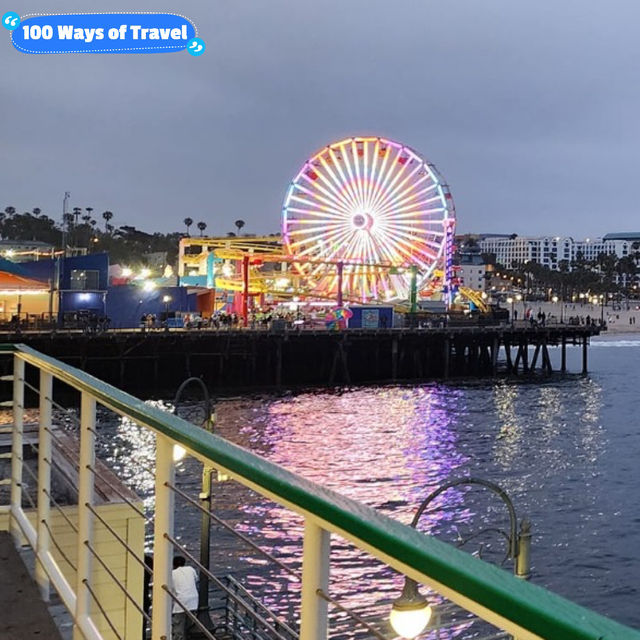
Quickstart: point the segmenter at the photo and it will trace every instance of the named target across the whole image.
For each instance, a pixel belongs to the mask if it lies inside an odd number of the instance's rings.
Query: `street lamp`
[[[169,316],[169,304],[172,298],[168,295],[164,295],[162,299],[165,305],[165,317],[164,319],[165,323],[165,327],[168,332],[169,329],[169,322],[168,324]]]
[[[199,497],[202,509],[200,540],[200,565],[209,571],[210,565],[210,550],[211,506],[212,498],[211,494],[212,476],[214,470],[211,466],[203,465],[201,491]],[[215,417],[215,409],[208,388],[200,378],[190,377],[181,384],[176,393],[173,411],[174,415],[178,415],[178,409],[185,391],[189,385],[199,387],[202,393],[205,415],[202,427],[210,433],[214,433]],[[198,609],[197,618],[208,630],[213,628],[212,622],[209,613],[208,591],[209,587],[209,577],[206,572],[201,569],[199,573],[198,590]],[[186,450],[178,445],[174,446],[174,461],[180,460],[186,454]],[[180,457],[176,457],[180,454],[179,448],[184,452]]]
[[[511,305],[511,313],[510,318],[512,326],[514,322],[514,298],[512,297],[508,297],[507,299],[507,303]]]
[[[392,627],[397,634],[403,638],[412,639],[419,635],[426,627],[431,619],[432,611],[425,597],[419,591],[415,581],[407,577],[403,589],[401,596],[393,603],[390,615],[390,622]]]
[[[414,529],[429,505],[437,496],[454,487],[465,485],[475,485],[484,487],[499,497],[506,506],[509,516],[509,531],[498,530],[506,539],[508,543],[507,557],[513,559],[515,576],[528,580],[530,573],[530,560],[531,526],[528,519],[523,519],[520,524],[520,531],[517,530],[517,517],[513,503],[506,492],[499,485],[481,478],[467,477],[450,480],[441,485],[426,497],[419,506],[410,525]],[[425,629],[432,615],[431,609],[425,597],[420,594],[416,582],[406,576],[401,596],[393,603],[390,615],[390,622],[395,632],[403,638],[413,639]],[[489,528],[480,532],[497,530],[494,528]]]

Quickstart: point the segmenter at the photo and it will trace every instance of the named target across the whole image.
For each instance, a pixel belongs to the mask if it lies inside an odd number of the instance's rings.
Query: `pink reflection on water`
[[[459,404],[461,393],[435,384],[416,388],[391,387],[353,390],[343,394],[309,393],[283,399],[273,399],[259,407],[253,407],[257,420],[247,421],[247,400],[224,404],[219,410],[221,434],[305,477],[406,523],[410,522],[418,505],[428,493],[469,460],[458,445],[454,426],[466,409]],[[331,592],[344,604],[375,618],[387,618],[391,601],[400,593],[402,578],[377,561],[334,535],[331,550]],[[244,515],[239,528],[244,532],[262,539],[262,544],[281,559],[299,562],[303,527],[302,518],[275,504],[259,500],[239,505]],[[448,508],[461,503],[462,491],[452,490],[440,497],[418,526],[426,532],[454,518],[458,523],[465,515]],[[274,576],[266,573],[260,562],[260,570],[246,576],[251,588],[261,592],[266,602],[277,608],[283,604],[281,590],[274,590]],[[240,411],[243,425],[238,432],[234,413]],[[288,592],[296,594],[299,586],[290,582]],[[342,626],[339,617],[334,620],[337,632]]]

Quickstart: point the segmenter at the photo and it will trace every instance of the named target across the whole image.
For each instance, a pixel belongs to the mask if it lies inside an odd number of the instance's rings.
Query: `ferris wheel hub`
[[[370,213],[357,213],[352,216],[351,222],[354,228],[364,230],[370,229],[373,223],[373,219]]]

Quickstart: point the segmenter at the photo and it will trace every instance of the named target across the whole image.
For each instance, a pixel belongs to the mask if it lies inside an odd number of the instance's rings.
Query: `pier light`
[[[140,277],[144,279],[148,278],[151,274],[151,273],[150,269],[146,268],[143,268],[140,273]]]
[[[399,636],[403,638],[412,639],[419,635],[425,629],[429,622],[432,614],[432,611],[426,599],[419,591],[416,582],[410,578],[405,578],[405,582],[401,596],[394,601],[390,615],[390,622],[393,629]]]
[[[515,300],[511,297],[508,297],[506,301],[507,301],[508,304],[512,304],[514,301]]]
[[[123,278],[124,277],[127,278],[132,276],[132,272],[133,273],[131,268],[126,267],[124,268],[123,268],[121,273]]]
[[[559,299],[557,295],[554,295],[552,298],[552,302],[555,303],[557,303]]]
[[[518,531],[518,521],[514,505],[507,493],[500,486],[489,480],[469,476],[450,480],[438,486],[420,503],[409,526],[416,529],[421,517],[426,513],[434,513],[426,510],[438,496],[455,487],[464,486],[478,486],[488,490],[494,494],[505,504],[509,518],[509,529],[485,529],[482,531],[493,531],[499,533],[506,539],[508,547],[506,558],[512,559],[514,576],[527,580],[530,576],[531,522],[526,518],[522,519]],[[404,638],[412,639],[421,633],[428,625],[432,614],[432,610],[426,598],[420,594],[417,584],[413,579],[406,577],[401,596],[393,603],[390,615],[390,623],[396,633]],[[474,538],[473,534],[461,543],[463,544]]]
[[[171,296],[167,295],[163,296],[163,302],[165,303],[169,303],[171,300]]]
[[[154,282],[150,280],[146,280],[143,284],[143,290],[147,292],[150,292],[154,290],[156,286]]]
[[[521,301],[522,299],[522,294],[517,294],[516,296],[516,300]]]

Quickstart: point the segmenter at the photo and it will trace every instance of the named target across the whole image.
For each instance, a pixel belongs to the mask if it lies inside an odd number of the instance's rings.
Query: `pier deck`
[[[2,602],[3,611],[0,617],[0,640],[16,640],[45,639],[57,640],[61,637],[45,603],[41,599],[40,594],[36,585],[19,555],[8,532],[0,532],[0,602]]]

